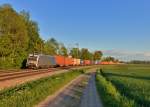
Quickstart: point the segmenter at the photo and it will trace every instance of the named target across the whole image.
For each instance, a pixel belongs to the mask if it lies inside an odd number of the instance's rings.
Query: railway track
[[[13,73],[24,72],[35,71],[39,71],[48,70],[46,69],[36,69],[38,70],[34,69],[17,69],[19,70],[13,69],[10,69],[6,70],[0,70],[0,76],[2,74]],[[61,70],[62,69],[69,69],[73,68],[84,67],[82,66],[60,66],[62,67],[50,68],[48,69],[55,69],[53,70],[57,69]]]
[[[5,72],[0,73],[0,90],[3,90],[1,89],[12,87],[17,85],[22,84],[26,82],[34,80],[45,77],[50,76],[57,74],[64,73],[64,72],[68,72],[73,69],[80,69],[90,67],[88,66],[76,66],[72,67],[64,67],[52,68],[46,69],[30,70],[32,69],[28,70],[29,69],[25,70],[21,70],[12,72],[13,71],[7,72],[3,73]],[[94,68],[96,67],[94,66],[93,66]]]
[[[0,72],[0,77],[9,76],[13,75],[17,75],[29,73],[34,72],[40,72],[50,70],[48,71],[53,70],[57,70],[55,69],[44,69],[40,70],[27,70],[23,71],[25,70],[14,72],[9,72],[3,73],[5,72],[1,73]]]
[[[13,79],[18,78],[25,77],[29,76],[43,74],[51,72],[49,71],[44,71],[40,72],[32,72],[24,73],[16,75],[17,74],[13,75],[10,75],[2,77],[0,77],[0,81],[4,81]]]
[[[50,76],[61,73],[67,72],[70,70],[59,70],[57,73],[57,70],[51,72],[51,70],[47,70],[47,71],[34,72],[30,72],[23,74],[16,75],[12,75],[1,77],[0,78],[0,90],[11,87],[21,84],[25,83],[26,82],[38,79],[45,77]]]
[[[31,69],[27,70],[23,70],[12,72],[13,71],[4,72],[6,71],[0,72],[0,82],[3,81],[10,80],[18,78],[26,77],[35,75],[44,74],[57,71],[62,70],[68,70],[72,68],[73,67],[59,67],[57,68],[52,68],[46,69],[32,70]]]
[[[56,71],[61,70],[65,69],[63,70],[67,69],[78,68],[78,66],[74,67],[59,67],[55,68],[43,69],[34,70],[32,69],[18,70],[11,70],[13,71],[9,70],[0,70],[0,77],[2,77],[12,75],[17,75],[24,74],[32,72],[36,72],[49,71]]]

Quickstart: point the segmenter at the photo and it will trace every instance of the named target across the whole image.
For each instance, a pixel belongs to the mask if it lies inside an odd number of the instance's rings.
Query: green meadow
[[[150,107],[150,65],[143,65],[139,64],[137,65],[105,65],[101,66],[102,71],[98,70],[96,78],[97,87],[99,94],[100,94],[104,104],[107,107],[146,107]]]

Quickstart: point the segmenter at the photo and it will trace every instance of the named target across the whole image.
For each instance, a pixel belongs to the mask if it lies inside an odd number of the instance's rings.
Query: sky
[[[75,44],[78,43],[80,48],[88,48],[92,51],[97,50],[102,50],[106,56],[107,55],[114,56],[124,60],[133,59],[150,60],[150,0],[0,0],[0,5],[7,3],[11,4],[13,8],[17,11],[25,10],[30,13],[32,19],[38,23],[40,30],[40,34],[43,39],[46,40],[52,37],[59,41],[64,43],[68,47],[75,47]]]

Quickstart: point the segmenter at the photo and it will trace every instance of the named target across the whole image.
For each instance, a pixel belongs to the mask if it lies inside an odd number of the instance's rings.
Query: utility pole
[[[74,44],[77,46],[77,58],[79,58],[79,44],[78,43]]]
[[[70,56],[72,47],[71,48],[71,44],[68,44],[68,56]]]
[[[42,43],[40,43],[40,54],[42,54]]]
[[[78,64],[79,54],[79,44],[78,43],[74,44],[77,46],[77,55],[76,62],[76,66]]]

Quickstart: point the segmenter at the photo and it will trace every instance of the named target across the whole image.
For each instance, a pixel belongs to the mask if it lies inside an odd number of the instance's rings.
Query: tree
[[[20,12],[20,14],[23,18],[25,22],[27,27],[27,31],[29,39],[28,47],[27,51],[28,49],[28,53],[32,53],[37,52],[39,53],[43,51],[42,49],[44,48],[44,43],[42,39],[40,38],[38,24],[34,21],[30,19],[30,15],[27,11],[26,13],[24,10]]]
[[[89,52],[89,60],[94,60],[93,57],[94,59],[94,54],[91,52]]]
[[[40,38],[38,24],[34,21],[30,19],[30,16],[28,12],[23,11],[19,13],[16,12],[9,4],[5,4],[5,5],[0,6],[0,68],[11,68],[20,67],[22,66],[22,62],[24,62],[27,57],[28,53],[39,52],[43,51],[44,45],[44,41]]]
[[[150,64],[150,61],[138,60],[132,60],[126,63],[133,64]]]
[[[100,60],[103,54],[101,51],[95,51],[93,57],[94,60]]]
[[[59,55],[66,56],[68,56],[68,51],[66,47],[63,45],[65,44],[59,43],[59,50],[58,51]]]
[[[44,47],[44,53],[50,55],[56,55],[58,51],[59,47],[59,43],[53,38],[52,38],[50,39],[49,39],[45,42]]]
[[[110,56],[103,58],[102,62],[103,61],[105,61],[110,62],[110,61],[114,62],[115,60],[115,58]]]
[[[82,48],[81,51],[81,59],[85,60],[89,60],[90,58],[90,53],[88,49],[84,48]]]
[[[70,52],[70,55],[74,58],[80,58],[80,54],[81,54],[80,50],[77,48],[72,48]]]
[[[1,50],[0,51],[1,60],[3,63],[7,63],[6,66],[19,66],[21,64],[21,60],[25,57],[25,50],[27,50],[29,38],[28,37],[27,31],[25,23],[23,19],[11,6],[6,4],[0,7],[0,42],[1,40],[0,46]],[[18,57],[19,56],[21,57]]]

